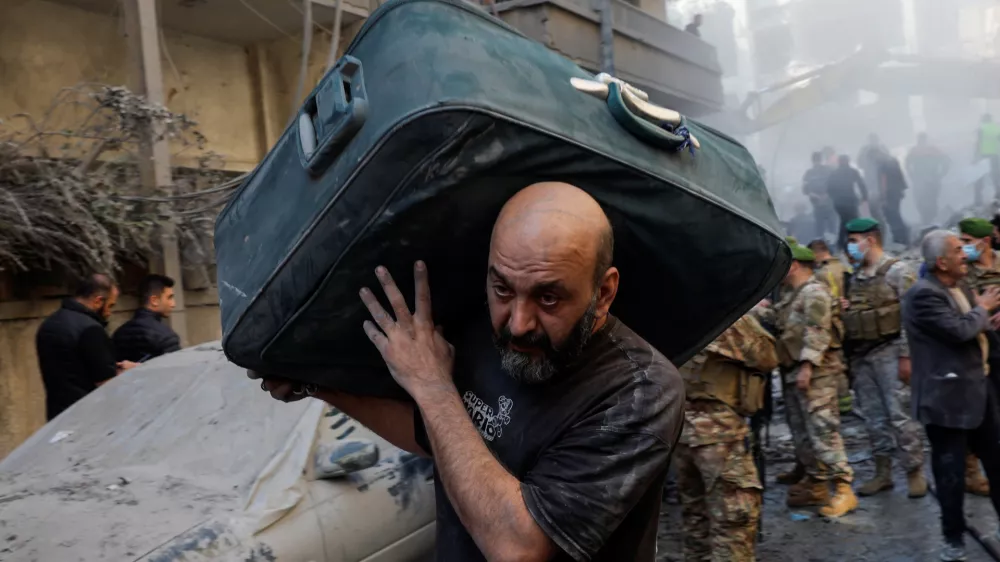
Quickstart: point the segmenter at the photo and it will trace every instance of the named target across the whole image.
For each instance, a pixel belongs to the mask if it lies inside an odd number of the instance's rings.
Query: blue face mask
[[[860,245],[857,243],[852,242],[847,244],[847,252],[850,257],[857,262],[861,262],[865,256],[865,252],[861,250]]]
[[[975,244],[964,244],[963,247],[963,251],[965,254],[968,261],[976,261],[980,258],[981,253]]]

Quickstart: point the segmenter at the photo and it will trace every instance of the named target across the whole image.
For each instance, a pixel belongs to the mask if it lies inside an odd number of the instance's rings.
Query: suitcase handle
[[[660,125],[635,115],[630,109],[623,98],[621,87],[617,82],[610,82],[608,86],[607,104],[610,111],[620,125],[644,142],[651,144],[657,147],[676,152],[686,148],[692,148],[692,153],[695,146],[689,134],[678,134],[664,127],[687,133],[682,121],[676,125],[665,121]]]
[[[346,54],[326,75],[319,86],[304,102],[297,121],[300,155],[304,167],[313,175],[320,175],[334,162],[342,150],[360,129],[366,120],[368,108],[361,61]]]

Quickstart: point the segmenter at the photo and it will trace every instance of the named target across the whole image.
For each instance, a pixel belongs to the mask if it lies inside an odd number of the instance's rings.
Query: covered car
[[[119,375],[49,423],[0,463],[0,561],[116,561],[154,562],[251,561],[380,562],[426,560],[433,551],[435,513],[432,462],[397,449],[342,413],[314,398],[287,405],[273,400],[225,358],[218,343],[211,343],[164,356]]]

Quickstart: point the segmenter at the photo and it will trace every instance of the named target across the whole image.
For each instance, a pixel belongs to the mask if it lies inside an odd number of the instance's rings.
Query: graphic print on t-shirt
[[[463,402],[470,417],[484,439],[490,442],[502,435],[502,428],[511,422],[510,414],[513,406],[513,401],[505,396],[500,396],[498,402],[498,411],[494,412],[494,409],[471,391],[466,391],[463,396]]]

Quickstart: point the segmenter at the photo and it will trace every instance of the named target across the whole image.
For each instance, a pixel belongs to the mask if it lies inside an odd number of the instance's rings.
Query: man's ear
[[[601,283],[597,290],[596,314],[598,318],[602,318],[608,315],[611,306],[617,294],[620,278],[619,269],[612,267],[605,272]]]

